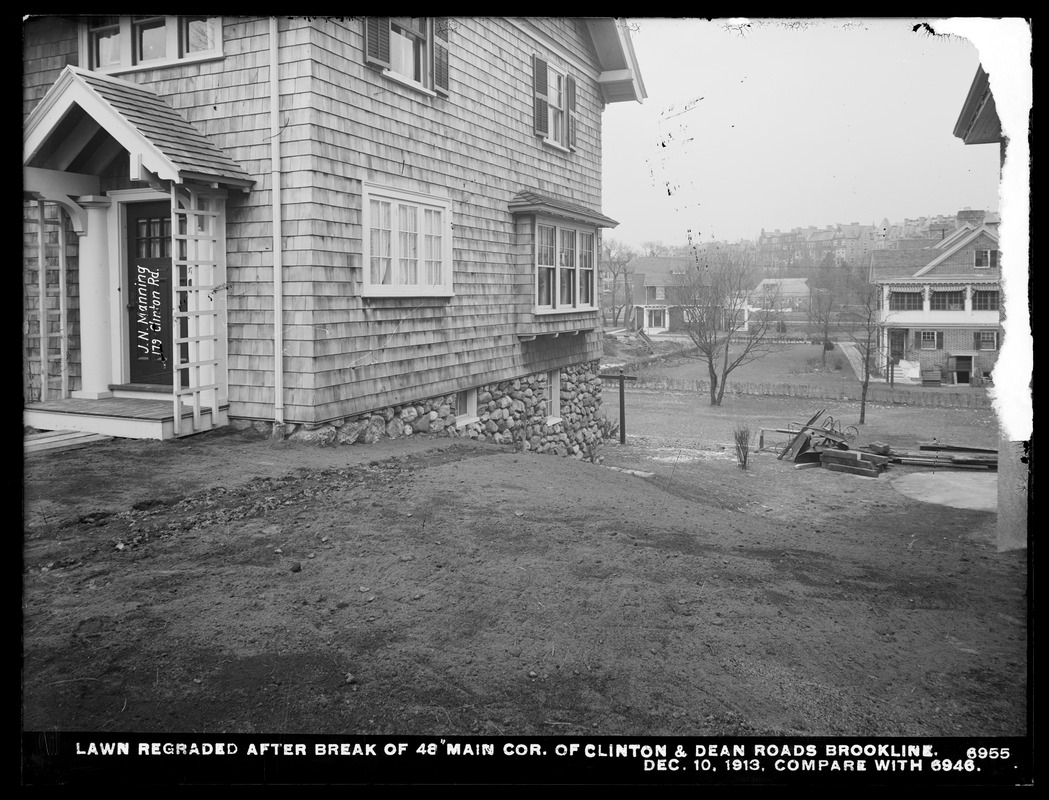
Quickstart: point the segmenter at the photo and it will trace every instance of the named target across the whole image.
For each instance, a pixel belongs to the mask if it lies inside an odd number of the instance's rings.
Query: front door
[[[172,387],[172,357],[171,268],[171,234],[170,205],[167,201],[129,204],[127,208],[128,297],[129,339],[130,383]]]
[[[892,364],[896,364],[906,355],[907,329],[890,329],[890,357]]]

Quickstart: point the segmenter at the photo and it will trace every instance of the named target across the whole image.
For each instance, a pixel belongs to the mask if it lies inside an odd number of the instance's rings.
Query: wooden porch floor
[[[166,400],[114,398],[92,399],[67,398],[59,400],[32,403],[24,407],[28,411],[43,411],[64,414],[113,417],[130,419],[161,420],[174,418],[173,401]]]
[[[173,402],[169,399],[115,398],[91,399],[67,398],[24,405],[23,413],[24,424],[38,430],[78,431],[125,438],[162,440],[175,438]],[[217,418],[213,419],[212,408],[206,407],[201,408],[202,428],[194,431],[192,409],[184,407],[181,414],[180,436],[211,429],[226,424],[225,407],[220,407]]]

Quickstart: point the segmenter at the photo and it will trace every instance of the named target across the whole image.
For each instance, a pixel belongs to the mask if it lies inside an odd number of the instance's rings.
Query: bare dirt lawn
[[[24,480],[23,619],[23,729],[31,730],[176,732],[503,735],[1024,735],[1027,722],[1027,553],[996,553],[994,512],[963,510],[911,499],[894,490],[893,478],[918,468],[895,467],[877,479],[790,466],[767,453],[754,454],[746,473],[719,447],[742,418],[755,428],[810,416],[816,409],[771,398],[732,398],[713,410],[689,394],[633,392],[628,445],[606,447],[604,465],[516,453],[509,448],[449,439],[412,439],[332,448],[273,442],[250,433],[217,432],[168,443],[117,441],[26,457]],[[906,443],[963,432],[966,442],[996,442],[992,411],[886,408],[873,410],[861,437]],[[854,423],[856,407],[828,409]]]

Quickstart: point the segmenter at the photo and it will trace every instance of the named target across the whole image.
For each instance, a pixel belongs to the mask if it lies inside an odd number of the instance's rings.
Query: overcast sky
[[[1029,308],[1030,221],[1029,116],[1033,99],[1032,37],[1029,23],[1021,18],[959,18],[804,19],[800,21],[726,20],[634,18],[632,38],[648,97],[643,103],[614,103],[605,109],[603,123],[603,211],[621,224],[604,235],[637,248],[649,240],[671,245],[718,240],[754,239],[761,231],[854,222],[869,224],[956,212],[965,207],[999,212],[1005,337],[995,372],[994,405],[1008,439],[1029,440],[1032,430],[1033,335]],[[952,133],[979,65],[985,68],[1009,145],[1003,170],[994,144],[965,145]]]
[[[869,224],[956,212],[966,207],[998,211],[999,153],[994,145],[966,146],[951,133],[981,60],[971,40],[912,30],[921,20],[901,18],[861,19],[750,20],[749,27],[734,27],[732,19],[634,18],[631,35],[648,97],[641,103],[614,103],[604,110],[603,211],[621,223],[605,235],[635,247],[653,239],[674,246],[696,241],[754,239],[762,231],[855,222]]]

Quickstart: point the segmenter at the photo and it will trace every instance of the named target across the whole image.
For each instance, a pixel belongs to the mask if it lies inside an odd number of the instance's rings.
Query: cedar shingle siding
[[[280,18],[279,63],[284,320],[285,420],[314,423],[600,358],[596,310],[542,321],[548,331],[585,329],[576,336],[521,341],[518,334],[535,330],[531,217],[513,217],[506,204],[527,188],[600,212],[600,127],[603,104],[596,80],[599,69],[584,22],[568,18],[537,19],[516,24],[500,18],[449,19],[439,27],[436,91],[423,92],[385,76],[374,64],[390,60],[390,43],[379,18]],[[223,58],[134,71],[116,76],[151,89],[256,181],[248,193],[231,191],[226,205],[229,416],[273,420],[273,241],[271,200],[269,19],[230,16],[223,21]],[[451,199],[454,296],[362,298],[362,181]],[[40,18],[25,23],[24,113],[29,113],[66,64],[77,63],[76,24],[60,18]],[[553,149],[534,134],[533,61],[538,56],[572,78],[574,152]],[[126,159],[118,159],[116,170],[103,181],[103,189],[129,187]],[[552,48],[520,28],[534,26],[563,45]],[[27,237],[26,258],[35,264],[35,253]]]

